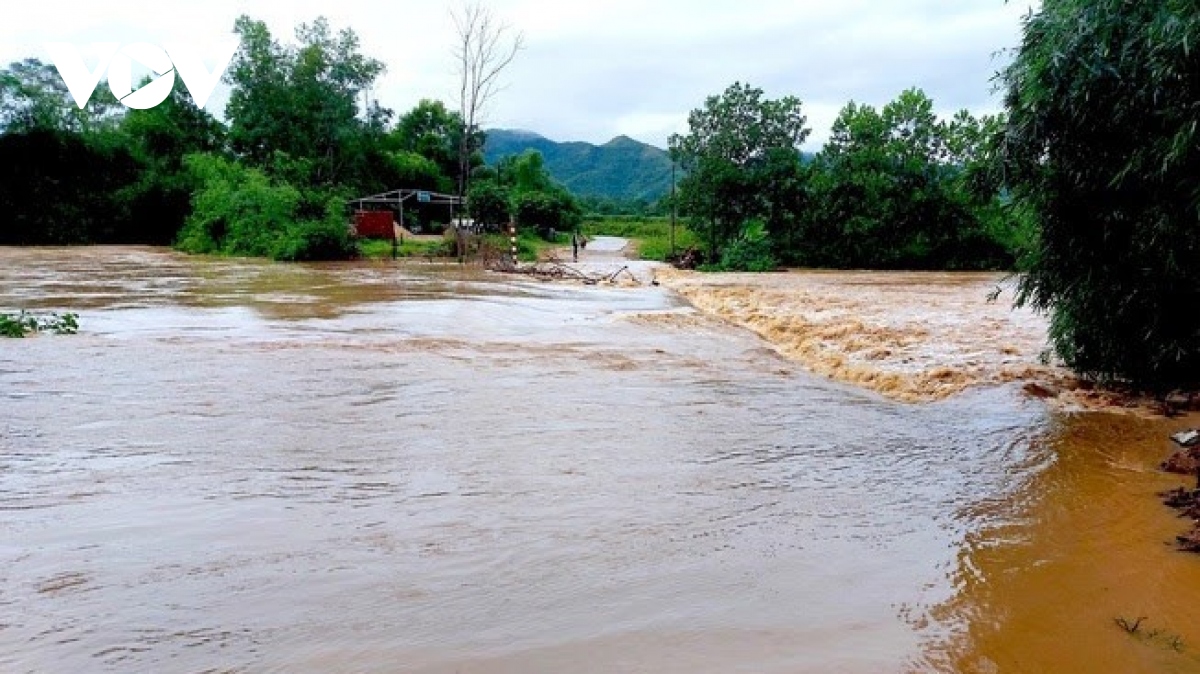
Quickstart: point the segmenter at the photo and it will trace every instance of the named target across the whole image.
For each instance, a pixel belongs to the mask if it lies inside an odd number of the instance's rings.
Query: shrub
[[[22,311],[17,314],[0,313],[0,336],[12,338],[21,338],[30,333],[45,332],[62,335],[67,334],[76,334],[78,330],[78,315],[73,313],[37,315]]]
[[[750,221],[744,228],[740,236],[725,248],[720,258],[719,269],[725,271],[765,272],[774,270],[778,264],[771,251],[771,242],[762,221]]]
[[[193,209],[175,245],[184,252],[267,257],[279,260],[319,260],[346,259],[355,255],[356,249],[343,214],[343,200],[339,194],[314,189],[304,193],[285,182],[271,180],[261,171],[209,155],[191,155],[184,161],[201,186],[193,198]]]

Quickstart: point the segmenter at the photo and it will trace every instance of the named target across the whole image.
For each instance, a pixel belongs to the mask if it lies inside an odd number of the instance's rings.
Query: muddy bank
[[[1177,537],[1178,544],[1183,551],[1200,553],[1200,487],[1194,490],[1189,490],[1183,487],[1164,493],[1164,504],[1179,511],[1181,517],[1191,520],[1192,528],[1190,532]]]
[[[1181,550],[1192,552],[1200,552],[1200,431],[1190,429],[1174,434],[1171,439],[1180,447],[1160,467],[1166,472],[1196,478],[1195,489],[1180,487],[1162,494],[1166,505],[1179,511],[1181,517],[1192,522],[1192,531],[1176,538]]]

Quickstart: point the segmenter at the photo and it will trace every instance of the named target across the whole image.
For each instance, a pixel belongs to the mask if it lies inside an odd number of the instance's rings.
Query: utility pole
[[[672,164],[672,170],[671,209],[670,247],[671,252],[671,259],[675,258],[676,252],[676,163],[673,159]]]

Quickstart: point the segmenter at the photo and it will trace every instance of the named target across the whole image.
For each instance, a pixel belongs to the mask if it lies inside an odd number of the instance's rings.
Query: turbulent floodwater
[[[670,290],[521,283],[466,268],[355,264],[307,266],[190,258],[151,248],[0,249],[0,309],[78,310],[81,335],[0,341],[0,672],[902,672],[1200,672],[1200,558],[1181,555],[1164,544],[1184,528],[1152,495],[1181,481],[1153,471],[1166,452],[1165,432],[1189,424],[1093,414],[1061,414],[1023,397],[1017,385],[976,388],[934,403],[913,406],[808,373],[748,332],[700,314]],[[939,289],[939,311],[955,312],[979,298]],[[913,298],[930,292],[920,280],[875,275]],[[1113,620],[1141,617],[1148,627],[1130,637]]]
[[[779,274],[701,274],[667,271],[659,276],[698,307],[751,330],[814,372],[867,387],[891,398],[911,402],[942,399],[983,383],[993,384],[1050,375],[1054,369],[1038,364],[1046,342],[1045,320],[1026,309],[1013,310],[1011,283],[994,273],[814,272]],[[986,300],[991,292],[997,294],[997,301]]]

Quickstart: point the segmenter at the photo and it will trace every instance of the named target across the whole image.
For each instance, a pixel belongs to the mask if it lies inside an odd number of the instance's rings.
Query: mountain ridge
[[[654,202],[669,193],[671,185],[671,161],[667,151],[624,135],[619,135],[601,145],[580,141],[555,141],[533,131],[518,129],[492,129],[487,131],[484,153],[485,160],[490,166],[507,156],[517,155],[529,149],[537,150],[542,154],[546,168],[552,177],[577,195],[583,197],[599,197],[618,200],[640,200]]]

